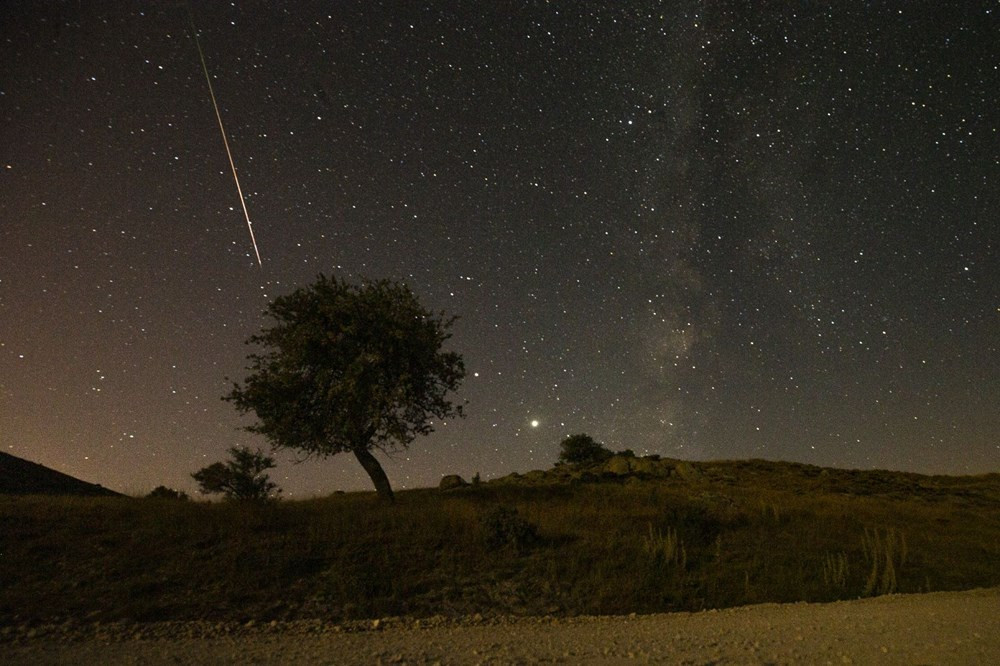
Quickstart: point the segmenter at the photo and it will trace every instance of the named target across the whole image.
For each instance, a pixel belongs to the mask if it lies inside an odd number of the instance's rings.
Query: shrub
[[[244,447],[231,447],[229,451],[231,459],[225,463],[216,462],[192,474],[193,478],[199,483],[200,492],[204,494],[222,494],[228,499],[261,501],[276,497],[281,491],[275,483],[271,482],[266,471],[275,467],[273,457],[264,455],[259,448],[254,452]]]
[[[612,456],[612,452],[586,434],[577,434],[566,437],[560,444],[560,449],[559,461],[571,464],[587,464],[601,462]]]
[[[526,520],[518,514],[516,508],[499,505],[490,510],[481,517],[481,522],[485,535],[486,544],[490,549],[510,548],[518,552],[526,550],[537,543],[539,539],[536,526]]]
[[[152,499],[167,499],[185,501],[189,499],[188,495],[184,492],[175,490],[162,485],[160,485],[153,489],[146,497]]]

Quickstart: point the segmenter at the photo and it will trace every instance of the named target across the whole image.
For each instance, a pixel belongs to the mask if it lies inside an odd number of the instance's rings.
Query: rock
[[[613,456],[605,462],[604,468],[605,472],[619,476],[624,476],[629,474],[631,470],[630,459],[623,456]]]
[[[647,475],[655,475],[656,461],[649,458],[644,457],[642,458],[636,458],[630,461],[631,469],[632,473]]]
[[[659,459],[654,462],[654,475],[660,478],[667,478],[671,476],[675,473],[675,466],[676,468],[675,461]]]
[[[691,463],[683,461],[676,464],[675,468],[676,474],[686,481],[692,481],[700,479],[702,475]]]
[[[516,472],[507,475],[496,479],[493,482],[500,484],[511,483],[516,483],[521,479],[521,475]]]
[[[439,490],[446,491],[467,486],[469,485],[460,475],[446,475],[441,480],[439,484]]]
[[[532,483],[542,483],[546,482],[548,478],[548,474],[542,470],[533,470],[524,474],[523,479],[525,482]]]
[[[569,476],[569,481],[572,483],[590,483],[600,481],[600,476],[589,471],[579,471]]]

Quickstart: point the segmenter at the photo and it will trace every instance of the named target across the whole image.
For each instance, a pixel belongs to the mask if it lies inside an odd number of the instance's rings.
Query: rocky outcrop
[[[683,461],[676,464],[675,469],[676,474],[686,481],[694,481],[700,479],[702,475],[695,466],[688,462]]]
[[[535,470],[522,474],[513,473],[492,482],[497,483],[514,483],[530,485],[539,485],[559,483],[580,483],[595,482],[601,479],[612,478],[624,479],[629,478],[656,478],[663,479],[677,476],[677,468],[681,461],[666,459],[661,459],[657,456],[639,457],[618,454],[598,463],[586,464],[575,464],[557,463],[555,467],[548,470]]]
[[[672,459],[665,459],[655,456],[638,457],[630,455],[616,454],[601,462],[589,464],[577,464],[557,463],[553,468],[546,470],[533,470],[523,474],[513,473],[489,482],[496,483],[527,485],[538,485],[597,482],[603,479],[635,480],[650,479],[669,479],[686,482],[692,482],[703,478],[703,474],[694,463]]]
[[[639,477],[667,478],[676,474],[680,465],[688,465],[688,463],[655,457],[640,457],[616,455],[604,462],[597,471],[605,475]]]
[[[604,463],[604,471],[609,474],[612,474],[616,476],[626,476],[631,472],[631,467],[629,458],[622,456],[613,456]]]
[[[439,484],[439,490],[443,491],[447,491],[465,487],[469,485],[461,476],[453,474],[447,475],[442,478]]]

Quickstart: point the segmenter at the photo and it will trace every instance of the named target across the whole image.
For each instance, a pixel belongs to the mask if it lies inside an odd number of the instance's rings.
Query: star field
[[[191,474],[237,444],[266,446],[221,397],[244,372],[245,339],[261,327],[266,302],[312,280],[319,273],[405,280],[429,307],[460,315],[452,348],[463,354],[469,374],[458,398],[468,401],[465,419],[444,424],[385,465],[395,487],[428,486],[448,472],[487,478],[551,465],[563,436],[584,431],[613,448],[692,459],[764,457],[824,465],[947,473],[995,472],[1000,462],[1000,220],[999,6],[992,2],[741,6],[736,3],[512,3],[309,2],[196,3],[192,11],[264,262],[257,267],[184,5],[54,2],[6,9],[0,48],[0,448],[110,488],[140,493],[162,484],[193,492]],[[273,476],[292,497],[370,487],[357,462],[344,456],[298,464],[284,453]]]

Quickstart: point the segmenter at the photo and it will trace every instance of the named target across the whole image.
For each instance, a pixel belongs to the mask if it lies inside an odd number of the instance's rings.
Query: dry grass
[[[883,531],[866,528],[862,541],[862,548],[865,559],[869,565],[870,571],[865,583],[864,592],[865,596],[890,594],[897,591],[898,582],[897,577],[897,571],[905,564],[907,556],[906,540],[902,533],[892,528]]]
[[[448,493],[426,490],[401,492],[395,506],[386,506],[368,492],[262,506],[112,498],[2,497],[0,506],[0,623],[107,620],[352,618],[397,615],[468,614],[615,613],[702,609],[767,601],[828,600],[899,591],[952,590],[1000,584],[1000,476],[949,478],[829,470],[755,461],[698,464],[698,479],[605,479],[590,483],[534,485],[488,483]],[[536,528],[539,540],[524,548],[495,548],[484,517],[506,506]]]
[[[846,589],[847,581],[849,570],[848,559],[846,553],[840,552],[836,553],[827,554],[823,563],[823,578],[824,584],[832,590],[839,591]]]

